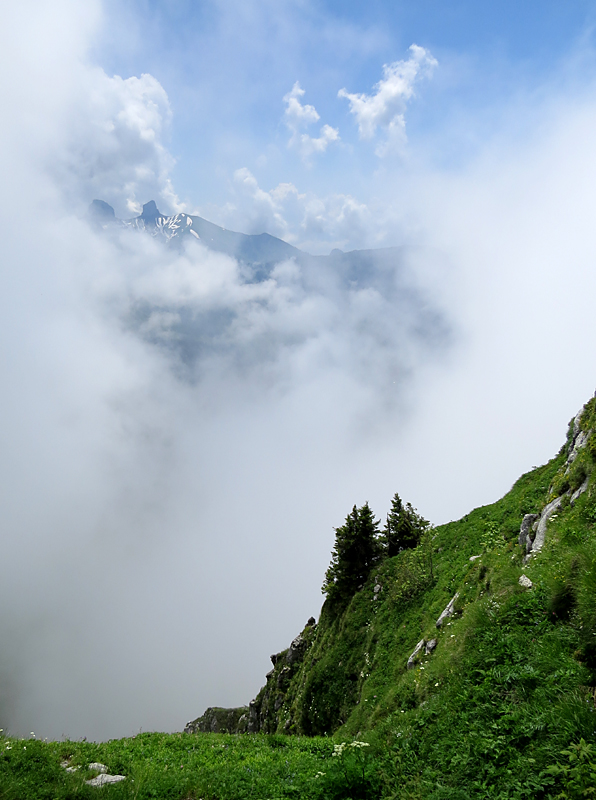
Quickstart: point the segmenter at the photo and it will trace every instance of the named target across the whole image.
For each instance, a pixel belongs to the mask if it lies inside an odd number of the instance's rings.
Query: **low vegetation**
[[[0,799],[92,797],[98,791],[113,797],[221,800],[247,798],[382,798],[386,800],[596,798],[596,472],[596,401],[590,400],[581,419],[582,447],[569,462],[574,433],[554,459],[520,478],[504,498],[434,530],[413,510],[394,500],[392,528],[380,531],[368,506],[353,510],[341,529],[325,584],[327,597],[317,626],[308,625],[296,647],[301,659],[290,664],[280,653],[256,706],[268,692],[269,702],[257,734],[147,734],[102,744],[5,739],[0,741]],[[538,513],[557,496],[563,499],[549,522],[543,550],[528,558],[517,540],[524,514]],[[97,790],[85,784],[87,766],[95,760],[106,764],[110,772],[125,775],[127,781]],[[365,539],[366,570],[353,569],[352,554],[358,551],[358,530]],[[454,612],[438,629],[435,622],[455,595]],[[434,649],[423,648],[407,668],[417,642],[436,639]],[[61,762],[82,768],[67,774]],[[399,521],[400,508],[413,516]]]

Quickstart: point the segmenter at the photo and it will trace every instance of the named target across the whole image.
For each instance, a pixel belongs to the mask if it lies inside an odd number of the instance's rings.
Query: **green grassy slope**
[[[596,401],[589,401],[579,425],[588,439],[571,465],[567,462],[574,431],[572,422],[566,445],[548,464],[522,476],[504,498],[439,528],[418,548],[384,561],[343,611],[325,603],[316,631],[304,630],[311,643],[299,668],[280,682],[281,657],[255,703],[263,730],[313,735],[333,732],[340,737],[372,732],[387,756],[386,769],[391,783],[437,785],[493,796],[496,781],[502,796],[537,797],[554,782],[546,767],[557,762],[563,749],[583,737],[592,743],[596,735],[594,696],[596,657],[596,472],[592,473],[595,453]],[[526,564],[518,536],[524,514],[539,513],[550,500],[563,495],[561,507],[548,523],[545,547]],[[407,670],[407,660],[420,640],[438,639],[436,649]],[[438,630],[434,623],[457,591],[454,616]],[[588,489],[571,505],[570,497],[586,480]],[[530,590],[518,584],[522,574],[533,582]]]
[[[102,743],[78,742],[46,742],[5,738],[0,741],[0,799],[5,800],[65,800],[100,797],[171,800],[195,800],[199,798],[225,800],[277,797],[311,797],[318,788],[317,773],[334,748],[329,740],[285,737],[171,734],[148,733],[129,738]],[[125,775],[126,781],[98,788],[85,784],[98,773],[87,768],[93,762],[104,764],[111,775]],[[77,770],[67,773],[63,763]]]
[[[596,400],[591,400],[560,453],[547,464],[521,477],[505,497],[454,522],[433,529],[418,548],[383,561],[344,608],[325,603],[318,625],[308,625],[289,650],[279,655],[265,686],[251,706],[248,723],[262,730],[258,735],[188,734],[154,734],[102,744],[78,743],[46,744],[0,740],[0,798],[91,797],[98,790],[116,797],[210,798],[412,798],[580,798],[596,796],[596,470]],[[544,547],[527,561],[517,538],[524,514],[538,513],[557,496],[562,504],[548,522]],[[127,776],[127,781],[100,790],[87,787],[80,774],[65,774],[59,763],[64,756],[83,766],[96,759]],[[420,654],[412,668],[406,665],[418,641],[438,640],[430,655]],[[457,592],[453,615],[437,630],[436,620]],[[519,584],[522,574],[531,580],[531,589]],[[571,503],[572,494],[582,486],[584,492]]]

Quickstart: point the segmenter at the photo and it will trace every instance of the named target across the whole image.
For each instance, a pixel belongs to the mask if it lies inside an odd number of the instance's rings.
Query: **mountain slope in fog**
[[[165,245],[163,260],[169,275],[166,292],[162,276],[157,290],[150,289],[151,282],[145,281],[141,293],[132,292],[128,324],[145,339],[175,352],[186,368],[233,351],[238,369],[278,363],[281,351],[293,351],[309,343],[322,350],[321,359],[332,365],[349,353],[350,366],[367,379],[393,385],[404,379],[421,353],[440,352],[450,343],[450,327],[442,310],[432,301],[408,268],[409,251],[405,246],[344,252],[335,248],[328,256],[311,255],[267,233],[252,235],[227,230],[200,217],[181,213],[170,216],[161,213],[153,200],[145,204],[140,216],[124,220],[116,218],[113,208],[101,200],[92,201],[89,218],[96,230],[107,233],[144,232]]]

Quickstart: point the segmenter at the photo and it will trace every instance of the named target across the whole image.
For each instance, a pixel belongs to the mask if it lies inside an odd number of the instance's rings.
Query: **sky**
[[[338,527],[354,504],[368,503],[382,519],[395,491],[437,525],[499,498],[522,473],[552,457],[564,441],[568,421],[594,392],[596,157],[595,2],[368,2],[90,2],[27,0],[1,10],[0,258],[3,556],[0,562],[0,727],[21,735],[102,739],[148,730],[179,730],[211,705],[241,705],[257,694],[274,653],[286,647],[323,602],[320,588]],[[247,282],[241,265],[194,242],[176,252],[143,235],[101,235],[87,223],[86,210],[94,197],[108,201],[121,218],[133,217],[150,198],[166,213],[186,211],[243,233],[270,233],[312,254],[396,246],[394,261],[352,281],[331,265],[317,273],[284,261],[261,284]],[[195,336],[193,361],[185,361],[175,330],[182,319]]]

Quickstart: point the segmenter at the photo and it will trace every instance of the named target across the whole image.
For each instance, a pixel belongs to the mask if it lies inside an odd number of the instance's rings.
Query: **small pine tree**
[[[410,503],[403,504],[397,492],[393,498],[391,508],[387,518],[383,534],[383,540],[386,556],[391,557],[398,554],[403,549],[415,548],[419,543],[423,533],[428,528],[430,523],[418,514]]]
[[[355,505],[347,516],[344,525],[336,529],[336,538],[330,566],[327,570],[324,584],[322,590],[329,599],[348,600],[364,584],[372,568],[382,554],[379,539],[379,521],[374,519],[374,515],[367,502],[359,510]]]

